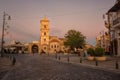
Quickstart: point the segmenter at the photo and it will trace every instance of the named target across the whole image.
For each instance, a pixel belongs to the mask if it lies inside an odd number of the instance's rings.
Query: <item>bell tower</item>
[[[48,52],[49,48],[49,20],[45,17],[41,20],[40,21],[40,39],[41,51]]]

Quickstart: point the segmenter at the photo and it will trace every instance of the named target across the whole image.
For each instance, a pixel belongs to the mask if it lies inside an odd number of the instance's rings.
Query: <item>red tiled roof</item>
[[[49,42],[59,42],[57,39],[53,39]]]

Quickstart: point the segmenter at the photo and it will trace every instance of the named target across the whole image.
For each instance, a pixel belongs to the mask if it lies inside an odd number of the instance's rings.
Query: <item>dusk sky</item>
[[[11,16],[12,21],[7,21],[10,27],[8,30],[9,34],[5,36],[6,41],[7,40],[9,39],[9,41],[14,39],[15,40],[25,42],[31,42],[35,40],[39,40],[40,36],[40,21],[45,15],[50,21],[50,35],[53,36],[57,36],[63,38],[64,38],[64,36],[67,32],[68,30],[73,29],[80,31],[84,35],[85,35],[87,39],[86,40],[88,43],[96,45],[95,44],[95,39],[96,37],[101,31],[106,30],[104,26],[104,21],[102,17],[103,13],[104,14],[114,5],[115,1],[116,0],[0,0],[0,26],[1,24],[0,31],[0,40],[1,38],[2,25],[3,13],[4,11]]]

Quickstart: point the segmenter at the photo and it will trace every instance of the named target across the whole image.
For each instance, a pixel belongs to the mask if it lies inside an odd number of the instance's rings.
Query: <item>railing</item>
[[[113,25],[115,25],[119,23],[120,23],[120,17],[116,18],[118,19],[113,20]]]

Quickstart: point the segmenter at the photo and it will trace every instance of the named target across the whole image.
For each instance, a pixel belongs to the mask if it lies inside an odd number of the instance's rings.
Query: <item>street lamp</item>
[[[11,17],[7,14],[4,12],[3,15],[3,20],[2,33],[1,46],[1,57],[3,57],[4,51],[4,42],[5,44],[4,37],[4,33],[6,22],[6,18],[7,16],[8,20],[11,20]]]

